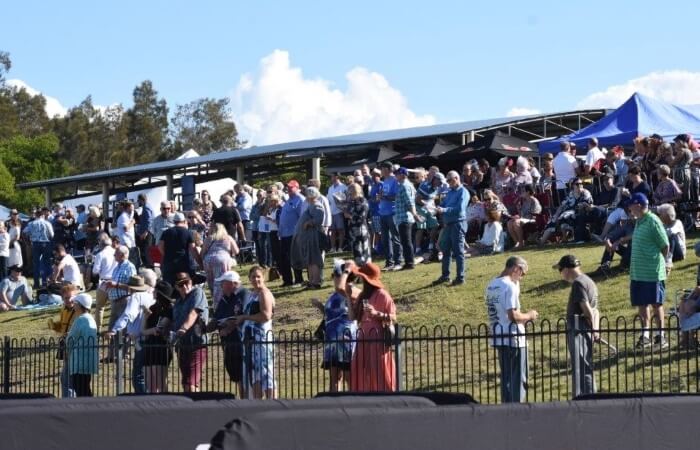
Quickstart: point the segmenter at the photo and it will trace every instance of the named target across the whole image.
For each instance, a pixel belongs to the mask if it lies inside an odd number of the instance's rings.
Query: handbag
[[[323,251],[329,251],[330,249],[330,240],[328,236],[325,232],[321,231],[318,231],[319,250]]]
[[[325,323],[325,319],[323,319],[320,323],[316,330],[314,331],[313,335],[316,339],[320,341],[324,341],[325,339],[325,328],[326,324]]]
[[[277,268],[271,267],[268,271],[268,282],[276,281],[277,280],[281,278],[280,274]]]
[[[386,323],[383,327],[383,335],[384,345],[387,347],[392,347],[394,344],[396,336],[396,331],[395,327],[393,323]]]

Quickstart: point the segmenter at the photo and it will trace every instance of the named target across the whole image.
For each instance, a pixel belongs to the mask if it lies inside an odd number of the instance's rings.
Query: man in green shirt
[[[659,329],[654,339],[654,345],[658,350],[668,347],[663,331],[664,325],[664,312],[663,305],[665,294],[665,281],[666,277],[665,258],[669,248],[668,238],[661,220],[649,210],[648,198],[643,193],[636,193],[629,199],[629,209],[632,216],[637,219],[632,239],[632,246],[630,272],[630,293],[632,305],[638,307],[639,313],[642,323],[642,333],[635,347],[639,350],[652,346],[649,336],[650,318],[650,308],[651,306],[658,321]]]

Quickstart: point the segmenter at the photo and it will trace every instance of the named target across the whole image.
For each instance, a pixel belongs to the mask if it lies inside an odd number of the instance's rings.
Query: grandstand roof
[[[314,139],[224,151],[197,157],[142,164],[133,166],[19,184],[18,188],[25,189],[30,188],[73,185],[165,175],[184,169],[205,168],[209,170],[216,170],[224,165],[241,164],[277,157],[294,158],[309,158],[315,156],[329,157],[340,152],[369,149],[392,143],[409,143],[413,140],[420,140],[439,137],[452,140],[455,144],[463,144],[467,135],[471,133],[478,137],[480,132],[507,128],[533,139],[548,137],[547,124],[550,123],[550,130],[559,130],[554,135],[568,134],[574,128],[578,129],[606,115],[606,110],[597,109],[548,114],[541,114],[451,123],[384,131],[375,131],[343,136]],[[574,125],[577,119],[579,126]]]

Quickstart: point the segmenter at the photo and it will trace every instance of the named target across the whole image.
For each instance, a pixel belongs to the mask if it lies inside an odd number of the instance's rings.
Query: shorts
[[[181,384],[183,387],[188,386],[200,387],[202,375],[202,370],[207,358],[207,347],[201,347],[194,349],[180,349],[178,352],[178,361],[181,374]]]
[[[630,283],[630,297],[632,306],[663,305],[665,296],[665,281],[652,282],[631,280]]]
[[[334,214],[332,217],[332,223],[330,228],[333,230],[345,230],[345,225],[344,214],[342,213],[337,213],[339,214]]]
[[[376,215],[378,216],[372,216],[371,223],[372,231],[377,234],[381,234],[381,221],[380,216]]]

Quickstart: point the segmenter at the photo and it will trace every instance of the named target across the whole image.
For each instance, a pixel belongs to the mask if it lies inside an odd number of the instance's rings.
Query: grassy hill
[[[487,320],[483,297],[484,290],[490,279],[498,275],[511,252],[499,255],[471,258],[467,260],[467,282],[459,287],[440,286],[434,287],[430,284],[440,275],[440,264],[421,264],[413,271],[382,273],[383,280],[396,301],[399,321],[404,326],[424,326],[478,324]],[[573,253],[583,262],[583,270],[591,274],[597,267],[603,250],[602,246],[592,244],[583,246],[548,247],[541,249],[534,248],[517,253],[529,262],[530,269],[521,286],[521,302],[524,309],[537,309],[541,318],[555,320],[564,316],[569,287],[551,267],[564,254]],[[327,280],[325,289],[314,291],[281,287],[281,280],[270,284],[277,301],[274,322],[274,330],[315,329],[322,316],[310,303],[312,296],[324,300],[331,293],[332,283]],[[594,276],[600,291],[600,307],[602,314],[612,317],[622,316],[632,318],[636,311],[630,306],[628,289],[629,279],[627,271],[619,271],[611,276]],[[54,310],[38,312],[8,312],[0,315],[0,335],[16,338],[48,337],[52,335],[46,324],[48,318],[58,313]],[[690,237],[687,260],[677,263],[667,282],[667,305],[673,306],[675,292],[680,288],[694,288],[698,261],[691,249],[696,239]],[[325,274],[329,277],[333,258],[328,258]],[[250,264],[238,268],[244,279]]]

